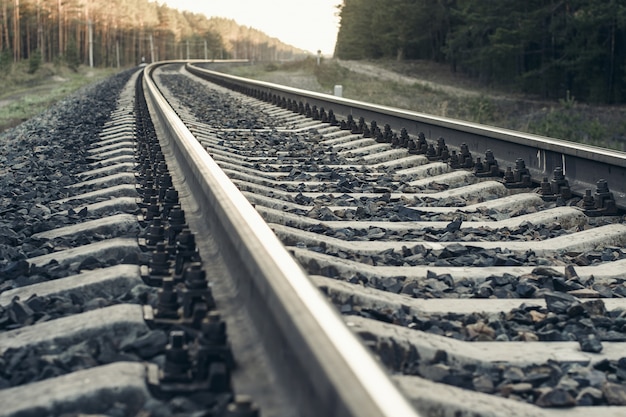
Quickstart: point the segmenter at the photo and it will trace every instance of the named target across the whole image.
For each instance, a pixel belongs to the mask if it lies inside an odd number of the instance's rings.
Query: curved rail
[[[523,158],[536,183],[543,177],[550,177],[556,167],[561,167],[569,182],[571,190],[580,195],[584,195],[585,191],[595,189],[597,181],[604,179],[608,181],[618,207],[626,210],[626,153],[525,133],[394,108],[376,105],[259,81],[251,80],[201,68],[193,64],[187,64],[187,70],[198,76],[257,97],[270,97],[277,102],[284,100],[307,103],[328,110],[332,109],[335,115],[346,117],[350,115],[376,121],[380,127],[387,123],[394,129],[406,128],[409,134],[416,135],[421,131],[432,140],[444,136],[447,145],[457,147],[465,142],[471,152],[482,156],[488,149],[492,150],[501,167],[515,166],[517,158]]]
[[[344,324],[337,312],[331,307],[255,210],[191,134],[164,99],[149,75],[159,63],[145,68],[144,91],[162,147],[170,151],[168,162],[177,167],[179,178],[188,187],[179,194],[186,194],[191,203],[196,220],[221,239],[218,250],[227,258],[232,275],[236,277],[239,294],[248,307],[274,363],[289,384],[289,388],[302,406],[302,415],[349,416],[411,416],[417,414],[366,348]]]

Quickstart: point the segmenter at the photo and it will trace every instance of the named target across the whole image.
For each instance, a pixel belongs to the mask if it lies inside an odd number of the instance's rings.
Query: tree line
[[[486,83],[509,85],[519,90],[549,98],[575,97],[579,100],[594,102],[621,103],[626,102],[626,0],[344,0],[340,10],[340,24],[335,53],[339,59],[425,59],[449,64],[452,70],[468,74]]]
[[[126,66],[151,61],[186,58],[199,59],[216,59],[229,58],[259,60],[291,59],[303,52],[255,29],[238,25],[234,20],[222,18],[209,18],[203,15],[170,8],[163,4],[147,0],[0,0],[0,60],[17,62],[23,59],[39,58],[45,62],[65,61],[71,65],[88,64],[98,66]]]

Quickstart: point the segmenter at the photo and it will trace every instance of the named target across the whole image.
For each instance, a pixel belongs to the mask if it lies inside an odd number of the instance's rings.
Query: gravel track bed
[[[596,280],[593,276],[579,276],[576,269],[626,259],[626,251],[622,246],[600,245],[592,250],[552,252],[548,255],[536,255],[531,249],[522,252],[474,247],[471,242],[540,242],[598,227],[624,224],[624,216],[589,218],[585,225],[565,229],[557,222],[546,224],[522,223],[519,227],[495,229],[470,227],[472,221],[498,221],[541,212],[555,207],[576,206],[580,199],[550,201],[513,209],[482,208],[464,213],[463,207],[490,201],[503,196],[490,193],[466,199],[454,197],[437,199],[422,195],[449,189],[446,184],[434,182],[418,186],[411,185],[419,176],[396,174],[397,167],[376,167],[366,163],[361,154],[347,152],[328,144],[323,129],[285,130],[286,125],[297,123],[298,117],[281,115],[282,119],[272,120],[270,106],[244,110],[250,100],[184,76],[179,67],[161,71],[160,80],[186,105],[172,104],[217,162],[222,165],[240,188],[249,194],[264,193],[287,213],[318,221],[316,225],[292,226],[322,236],[357,242],[407,242],[402,251],[387,250],[376,255],[334,250],[323,243],[316,245],[303,243],[296,233],[282,242],[286,245],[372,266],[473,267],[533,267],[529,274],[489,274],[478,280],[456,278],[451,274],[428,273],[424,280],[409,279],[401,275],[394,277],[367,277],[359,273],[343,272],[330,261],[326,264],[313,260],[301,263],[309,273],[417,299],[469,298],[478,299],[526,299],[528,303],[509,311],[482,313],[479,308],[472,314],[430,314],[411,312],[404,308],[364,307],[347,295],[340,297],[328,296],[346,317],[358,316],[431,334],[470,342],[483,341],[574,342],[585,352],[601,352],[603,343],[626,342],[626,308],[607,309],[601,298],[624,298],[626,275],[608,280]],[[421,356],[418,350],[363,331],[365,340],[393,372],[421,376],[434,381],[526,402],[542,407],[559,407],[599,405],[626,405],[626,358],[601,360],[595,363],[548,362],[524,367],[501,364],[457,364],[443,351],[432,357]],[[445,228],[408,228],[401,231],[366,225],[368,221],[408,222],[415,221],[448,222]],[[223,114],[211,109],[216,105],[236,110],[237,121],[225,123]],[[246,180],[232,167],[239,160],[246,173],[259,178]],[[419,242],[449,243],[444,249],[432,249]],[[328,227],[323,222],[343,221],[351,225],[344,228]],[[533,300],[543,300],[547,307],[533,306]],[[434,208],[450,207],[450,212],[430,211]],[[556,271],[555,267],[565,267],[565,273]],[[205,123],[211,128],[201,129],[199,123]],[[462,187],[471,183],[466,181],[454,186]],[[364,222],[362,227],[352,225],[357,221]],[[375,193],[372,198],[358,193]]]
[[[81,181],[76,175],[87,170],[90,156],[87,150],[109,118],[116,105],[117,96],[135,70],[128,70],[96,85],[87,87],[56,105],[40,115],[0,135],[0,169],[3,174],[0,178],[1,207],[0,220],[0,292],[15,288],[65,277],[87,270],[123,263],[138,263],[138,259],[98,259],[91,257],[77,264],[61,265],[54,263],[42,266],[30,265],[26,259],[55,252],[65,247],[72,247],[107,239],[111,235],[103,234],[88,236],[83,234],[54,240],[39,238],[33,235],[67,225],[99,218],[90,212],[74,213],[70,204],[55,202],[68,196],[68,186]],[[51,308],[51,317],[57,317],[63,308],[54,305],[69,304],[71,311],[81,304],[80,300],[45,297],[33,297],[30,301],[23,300],[19,303],[32,305],[39,312],[45,304]],[[5,315],[0,315],[0,320],[6,327],[7,310],[1,311]],[[125,299],[140,301],[134,295]]]
[[[0,135],[0,296],[7,291],[27,288],[31,285],[50,282],[123,264],[137,267],[150,263],[150,256],[133,252],[125,256],[93,254],[75,262],[50,262],[39,266],[28,261],[32,258],[121,237],[137,238],[145,235],[147,228],[138,224],[125,232],[111,228],[104,231],[80,232],[67,237],[43,238],[37,234],[76,224],[85,224],[102,216],[80,207],[95,201],[67,200],[70,196],[98,189],[97,185],[73,190],[72,185],[86,180],[80,173],[92,170],[94,159],[89,150],[91,144],[100,140],[99,135],[118,105],[117,101],[120,93],[137,70],[132,68],[95,85],[84,88],[36,117]],[[49,324],[52,332],[56,323],[90,314],[95,318],[112,314],[98,320],[115,320],[115,308],[130,305],[141,311],[140,305],[159,306],[158,289],[147,285],[140,283],[118,289],[91,291],[75,291],[64,294],[16,296],[0,304],[0,336],[9,331],[9,339],[0,339],[0,397],[4,390],[28,387],[43,395],[35,403],[52,394],[53,389],[39,384],[48,380],[59,381],[73,373],[118,362],[138,364],[137,368],[127,364],[129,378],[139,375],[148,364],[157,365],[161,370],[166,364],[166,345],[172,343],[166,329],[149,329],[140,317],[141,327],[114,324],[112,328],[102,330],[95,336],[72,341],[73,336],[52,342],[34,343],[26,347],[7,347],[4,341],[27,333],[29,328],[37,329]],[[86,398],[77,403],[81,412],[115,416],[221,416],[233,399],[231,391],[199,396],[176,396],[170,399],[156,399],[146,390],[139,393],[124,385],[126,376],[118,371],[113,378],[120,378],[119,386],[94,398]],[[67,415],[62,404],[43,403],[44,407],[55,407],[47,415]],[[102,404],[117,396],[126,398],[124,402],[117,402],[104,409]],[[98,200],[103,202],[111,198],[106,196]],[[104,366],[101,375],[109,375]]]

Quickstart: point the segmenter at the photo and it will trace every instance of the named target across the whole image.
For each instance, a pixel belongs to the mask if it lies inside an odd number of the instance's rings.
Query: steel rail
[[[237,278],[238,291],[262,337],[273,364],[278,367],[297,403],[301,405],[302,415],[321,416],[417,416],[416,412],[362,342],[350,331],[336,311],[325,299],[256,211],[192,135],[165,100],[151,77],[152,72],[160,63],[145,67],[143,80],[144,92],[162,148],[168,150],[167,162],[183,179],[187,189],[178,191],[194,197],[193,210],[215,237],[219,236],[219,251],[225,258],[233,275]],[[198,246],[202,245],[202,238],[198,237]]]
[[[416,135],[422,131],[430,141],[443,136],[447,145],[457,147],[464,143],[468,145],[469,150],[477,156],[483,156],[486,150],[492,150],[502,169],[508,166],[514,167],[518,157],[523,159],[535,182],[539,181],[544,177],[550,178],[555,168],[561,167],[569,182],[571,190],[579,195],[584,195],[586,189],[594,191],[598,180],[603,179],[607,180],[618,207],[626,210],[626,153],[592,146],[489,126],[390,107],[377,105],[260,81],[247,79],[201,68],[189,62],[186,69],[193,74],[251,95],[264,95],[304,103],[333,111],[338,118],[351,115],[357,119],[362,116],[368,122],[374,120],[381,126],[388,123],[395,130],[406,128],[409,134]]]

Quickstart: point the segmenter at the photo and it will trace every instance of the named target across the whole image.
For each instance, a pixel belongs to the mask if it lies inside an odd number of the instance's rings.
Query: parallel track
[[[626,391],[619,366],[626,334],[620,325],[626,258],[626,227],[617,212],[626,205],[626,160],[624,154],[335,98],[206,71],[195,65],[170,64],[147,66],[141,82],[152,121],[135,122],[134,81],[130,81],[93,157],[96,164],[59,204],[59,215],[100,212],[103,218],[38,234],[37,238],[52,241],[81,232],[92,237],[89,247],[81,237],[75,247],[26,261],[44,267],[54,260],[71,268],[101,255],[120,265],[0,293],[0,306],[15,306],[14,296],[71,293],[80,298],[118,297],[134,287],[152,307],[122,304],[0,333],[0,352],[6,362],[23,348],[51,357],[81,341],[108,337],[125,347],[104,365],[31,384],[0,390],[0,400],[7,415],[74,412],[109,412],[119,402],[130,401],[125,415],[134,415],[150,397],[165,401],[175,396],[202,395],[210,415],[255,415],[247,399],[229,394],[249,394],[265,415],[393,416],[402,415],[557,415],[556,405],[571,407],[582,389],[581,368],[603,379],[596,391],[587,390],[566,415],[622,415]],[[437,160],[388,142],[403,129],[412,141],[422,131],[431,145],[442,135],[450,151],[463,155],[462,142],[475,157],[491,150],[500,164],[495,177],[475,175],[472,168],[456,168],[447,160]],[[194,83],[197,94],[207,94],[231,109],[240,106],[268,125],[238,128],[215,124],[200,115],[219,111],[209,99],[202,110],[178,97],[177,79]],[[520,167],[522,157],[534,182],[508,188],[501,177],[507,166]],[[332,109],[338,121],[363,118],[368,124],[344,130],[321,119]],[[554,374],[552,387],[527,382],[544,367]],[[181,366],[179,346],[189,346],[192,379]],[[168,270],[206,271],[207,286],[200,272],[169,282]],[[198,348],[209,355],[203,372],[197,366]],[[145,352],[152,339],[160,346],[156,360]],[[541,195],[535,191],[543,177],[554,176]],[[123,362],[126,354],[137,354],[146,363]],[[118,342],[133,332],[146,342]],[[180,233],[189,226],[197,249]],[[157,218],[166,211],[169,222],[163,230]],[[538,328],[547,317],[562,325]],[[601,179],[608,180],[613,199],[608,197]],[[227,85],[247,95],[225,91]],[[152,162],[135,162],[138,154]],[[185,218],[175,213],[179,203]],[[225,324],[230,339],[222,339]],[[570,182],[565,189],[560,173]],[[381,128],[378,138],[372,120]],[[392,129],[383,137],[385,123]],[[558,303],[559,294],[571,293]]]

